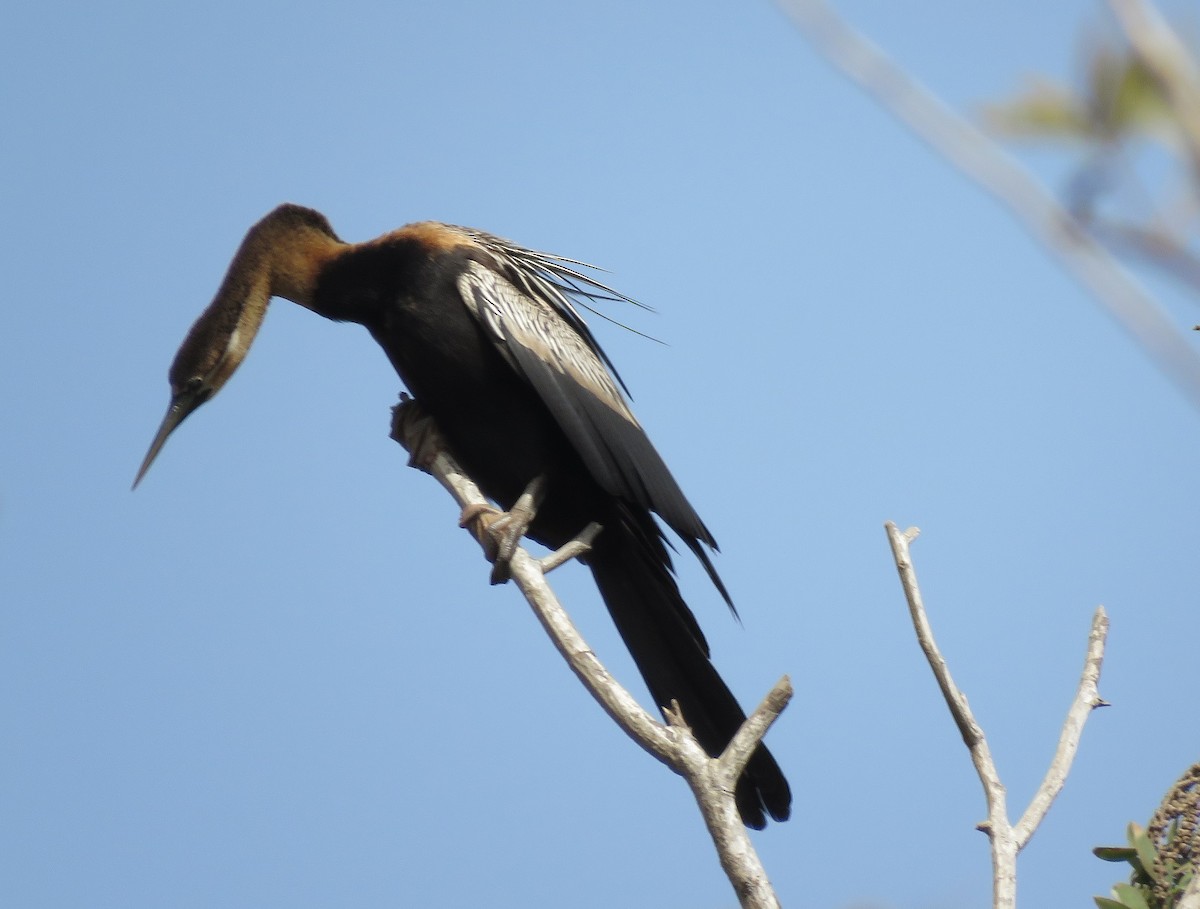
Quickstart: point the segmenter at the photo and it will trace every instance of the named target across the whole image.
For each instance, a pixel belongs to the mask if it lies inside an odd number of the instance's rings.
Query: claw
[[[399,404],[393,408],[393,420],[391,437],[409,450],[410,455],[408,465],[429,473],[432,462],[443,449],[444,444],[436,425],[431,418],[424,413],[416,402],[407,393],[401,393]]]
[[[493,566],[490,580],[492,584],[504,583],[511,578],[511,560],[521,540],[535,516],[544,496],[545,481],[543,477],[537,477],[529,485],[509,511],[505,512],[487,505],[472,505],[464,508],[460,517],[460,526],[476,525],[475,533],[485,547],[486,554]]]

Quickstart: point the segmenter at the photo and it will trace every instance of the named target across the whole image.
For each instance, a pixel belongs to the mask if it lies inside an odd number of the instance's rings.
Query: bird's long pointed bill
[[[195,408],[199,403],[194,396],[179,395],[174,398],[150,446],[132,485],[132,490],[136,488],[161,450],[167,439],[174,430]]]

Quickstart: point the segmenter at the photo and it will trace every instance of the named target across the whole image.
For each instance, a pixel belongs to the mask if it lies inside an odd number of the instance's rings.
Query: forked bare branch
[[[1010,823],[1006,802],[1006,793],[982,728],[975,718],[964,695],[954,682],[946,662],[935,641],[918,585],[910,547],[920,532],[914,527],[901,532],[894,523],[888,522],[885,526],[918,641],[928,661],[954,720],[969,750],[987,800],[987,819],[978,825],[990,838],[993,872],[993,904],[996,909],[1014,909],[1016,897],[1016,860],[1063,786],[1078,748],[1085,722],[1093,709],[1106,704],[1098,695],[1098,686],[1109,620],[1102,605],[1094,613],[1080,682],[1064,723],[1055,755],[1043,780],[1017,825]]]

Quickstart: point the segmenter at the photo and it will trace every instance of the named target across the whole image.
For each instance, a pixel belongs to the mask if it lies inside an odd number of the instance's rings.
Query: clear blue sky
[[[422,218],[465,223],[608,267],[612,283],[659,312],[614,312],[667,347],[591,320],[634,393],[636,411],[723,547],[719,565],[746,622],[740,628],[686,558],[681,580],[727,677],[747,703],[789,672],[798,696],[769,739],[796,790],[795,818],[756,837],[787,906],[986,907],[989,875],[979,784],[913,639],[881,525],[887,519],[924,528],[914,553],[938,637],[989,736],[1017,813],[1043,774],[1081,666],[1090,612],[1104,602],[1113,620],[1102,692],[1115,706],[1092,717],[1069,786],[1020,863],[1025,906],[1081,905],[1116,877],[1089,849],[1120,838],[1198,754],[1194,711],[1198,417],[1128,340],[996,207],[829,70],[768,2],[231,4],[46,2],[8,9],[0,36],[0,223],[5,299],[0,315],[0,903],[14,907],[722,907],[735,905],[685,787],[623,738],[578,688],[512,588],[494,588],[448,497],[386,438],[399,381],[363,329],[329,323],[286,303],[274,306],[250,359],[222,395],[184,424],[136,494],[128,486],[167,404],[166,369],[188,326],[210,299],[245,228],[282,200],[318,207],[352,241]],[[964,108],[1009,92],[1032,70],[1072,77],[1080,33],[1099,21],[1093,2],[899,5],[843,2],[842,11],[951,102]],[[583,568],[555,576],[580,623],[614,671],[642,691]],[[1198,321],[1186,300],[1166,298],[1181,325]]]

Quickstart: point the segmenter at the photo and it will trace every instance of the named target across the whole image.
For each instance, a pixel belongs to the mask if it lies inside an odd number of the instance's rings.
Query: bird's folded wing
[[[551,304],[525,293],[481,263],[472,261],[458,283],[465,301],[511,366],[533,386],[602,489],[655,511],[682,536],[705,539],[707,532],[641,427],[595,349],[559,315]]]

